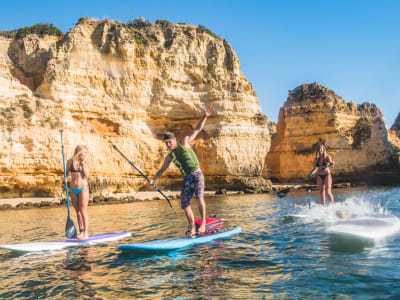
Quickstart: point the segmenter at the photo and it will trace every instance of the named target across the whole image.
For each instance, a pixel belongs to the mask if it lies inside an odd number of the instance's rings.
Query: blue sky
[[[279,109],[287,98],[288,91],[304,83],[317,82],[332,90],[346,100],[359,104],[366,101],[374,103],[382,110],[388,127],[392,125],[400,109],[400,1],[339,1],[277,1],[239,1],[235,0],[193,1],[102,1],[22,1],[0,1],[0,30],[9,30],[39,23],[52,23],[65,32],[75,25],[78,19],[83,16],[116,19],[122,22],[138,17],[143,16],[153,22],[157,19],[165,19],[174,23],[183,22],[188,24],[205,26],[229,42],[235,50],[239,58],[242,71],[252,84],[259,98],[263,112],[272,121],[277,121]]]

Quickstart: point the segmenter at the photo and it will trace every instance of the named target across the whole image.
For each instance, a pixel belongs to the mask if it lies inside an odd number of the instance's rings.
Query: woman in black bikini
[[[327,194],[331,204],[334,204],[334,199],[333,195],[331,191],[332,182],[332,178],[330,168],[332,166],[333,167],[335,163],[327,153],[325,144],[319,144],[316,153],[316,158],[314,162],[314,167],[310,175],[322,169],[325,168],[323,171],[317,175],[317,184],[320,191],[320,195],[322,203],[325,207],[325,194]],[[330,164],[330,167],[324,168]]]
[[[75,149],[73,157],[67,161],[67,177],[69,172],[71,175],[71,185],[70,183],[71,194],[70,192],[72,203],[76,211],[80,233],[76,238],[83,239],[88,239],[88,231],[89,221],[87,211],[88,204],[89,198],[89,189],[87,180],[89,175],[89,169],[87,161],[87,150],[86,146],[78,145]]]

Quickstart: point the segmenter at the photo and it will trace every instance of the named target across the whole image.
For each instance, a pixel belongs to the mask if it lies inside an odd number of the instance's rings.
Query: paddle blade
[[[77,232],[74,223],[68,214],[66,225],[65,232],[66,237],[70,239],[76,237]]]
[[[277,193],[277,195],[280,199],[281,198],[285,197],[288,192],[289,192],[289,189],[285,189],[280,191]]]

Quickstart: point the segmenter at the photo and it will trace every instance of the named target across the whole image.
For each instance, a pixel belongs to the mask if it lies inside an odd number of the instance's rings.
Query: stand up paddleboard
[[[326,232],[327,234],[338,237],[349,237],[361,239],[378,240],[395,234],[400,231],[400,220],[396,216],[390,215],[373,215],[371,216],[364,216],[338,222],[327,229]]]
[[[62,239],[45,242],[38,242],[18,244],[4,245],[0,245],[0,248],[13,251],[24,252],[48,251],[53,250],[59,250],[68,247],[84,246],[99,243],[109,242],[114,241],[125,238],[131,236],[131,232],[121,232],[117,233],[110,233],[94,235],[89,236],[89,238],[84,240],[75,238],[71,239]]]
[[[288,214],[283,216],[284,220],[289,220],[300,219],[309,217],[311,215],[303,214]]]
[[[216,230],[212,233],[203,235],[193,238],[170,239],[162,240],[158,240],[135,244],[122,245],[117,248],[120,250],[125,250],[145,252],[169,251],[187,248],[194,245],[211,242],[215,240],[229,237],[242,231],[241,227],[237,227],[227,230]]]
[[[161,252],[184,249],[190,247],[194,245],[201,244],[213,241],[217,239],[227,238],[242,231],[241,227],[235,227],[231,229],[222,229],[224,221],[223,219],[219,220],[212,218],[206,218],[206,232],[198,234],[197,236],[192,238],[188,238],[157,240],[142,243],[134,244],[122,245],[118,247],[119,250],[126,251],[135,251],[144,253],[147,252]],[[197,227],[200,225],[201,221],[198,220],[195,222]]]

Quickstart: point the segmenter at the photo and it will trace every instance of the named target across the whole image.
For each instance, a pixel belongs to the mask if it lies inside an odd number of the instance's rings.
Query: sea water
[[[131,231],[133,237],[115,242],[87,247],[71,248],[59,251],[21,254],[0,250],[0,298],[11,299],[38,299],[42,298],[63,299],[85,298],[102,299],[166,298],[171,299],[376,299],[400,299],[400,236],[396,234],[384,240],[367,243],[349,240],[344,244],[337,243],[326,235],[325,229],[339,220],[336,213],[339,209],[347,216],[353,217],[375,214],[388,214],[400,216],[400,188],[334,189],[336,205],[321,207],[318,192],[313,192],[311,206],[309,210],[306,191],[291,192],[283,199],[271,194],[224,196],[207,199],[207,211],[227,220],[227,226],[239,225],[244,229],[242,233],[225,240],[221,240],[187,249],[158,255],[142,255],[121,252],[116,249],[119,244],[144,242],[149,240],[182,237],[186,226],[183,212],[173,213],[165,201],[156,201],[89,207],[90,233],[95,234],[110,232]],[[4,244],[51,240],[63,237],[66,218],[66,208],[18,210],[0,212],[0,244]],[[287,218],[292,214],[304,215],[300,218]],[[194,212],[198,215],[197,208],[194,200]],[[173,206],[180,207],[176,199]]]

